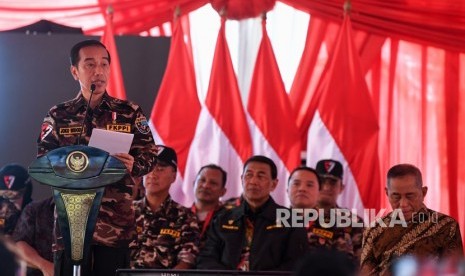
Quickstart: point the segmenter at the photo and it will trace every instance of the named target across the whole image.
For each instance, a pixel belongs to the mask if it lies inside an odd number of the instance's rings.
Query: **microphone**
[[[89,108],[93,94],[96,88],[96,85],[93,83],[92,82],[90,89],[91,94],[90,95],[89,100],[87,104],[85,114],[81,124],[81,128],[80,133],[77,140],[77,145],[80,145],[80,140],[83,132],[84,126],[85,123],[88,115]]]

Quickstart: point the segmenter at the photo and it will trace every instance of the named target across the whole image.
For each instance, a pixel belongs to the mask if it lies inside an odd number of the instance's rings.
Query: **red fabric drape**
[[[193,62],[190,47],[184,40],[184,31],[181,18],[177,18],[174,24],[174,29],[166,71],[151,113],[150,120],[156,131],[156,133],[160,139],[155,142],[162,143],[175,149],[178,156],[178,167],[182,178],[184,176],[187,160],[191,143],[194,136],[198,119],[200,114],[201,106],[198,99]]]
[[[110,66],[111,68],[110,73],[110,77],[107,89],[108,93],[112,96],[121,99],[126,100],[126,95],[123,76],[121,70],[120,62],[116,44],[113,31],[112,17],[112,13],[108,13],[106,20],[106,26],[105,31],[101,39],[102,43],[105,44],[111,56],[111,62]]]
[[[104,31],[105,25],[105,14],[107,7],[111,5],[114,11],[113,27],[115,35],[130,34],[137,35],[152,28],[160,25],[171,20],[176,9],[179,8],[182,13],[186,14],[201,7],[209,2],[208,0],[107,0],[95,0],[95,4],[80,5],[79,1],[58,1],[57,3],[43,0],[39,0],[26,3],[0,3],[0,30],[6,30],[15,28],[33,23],[41,19],[46,19],[58,23],[74,27],[82,27],[85,33],[89,35],[99,35]]]
[[[183,14],[187,14],[192,11],[195,10],[208,3],[208,0],[198,0],[194,1],[190,0],[159,0],[155,1],[151,0],[137,0],[125,1],[103,0],[99,0],[100,5],[104,7],[111,4],[114,9],[114,28],[116,34],[132,34],[136,35],[153,27],[172,20],[175,9],[179,9]],[[94,28],[86,29],[86,34],[91,34],[99,32],[103,29],[103,26],[99,26]]]
[[[210,80],[207,95],[205,101],[207,107],[211,115],[229,140],[231,145],[237,153],[243,163],[249,158],[252,152],[250,133],[246,123],[246,118],[240,95],[237,79],[234,71],[229,49],[226,39],[226,18],[222,16],[221,25],[218,35],[212,67]],[[225,111],[227,105],[231,110]]]
[[[322,56],[320,50],[323,43],[327,44],[330,58],[332,55],[336,35],[339,31],[339,25],[326,21],[318,17],[313,17],[310,21],[308,31],[305,49],[290,92],[290,98],[295,111],[296,121],[299,130],[299,134],[302,140],[302,145],[306,144],[307,131],[313,117],[319,98],[320,91],[325,81],[325,73],[320,72],[323,70],[321,63],[318,67],[317,62]],[[378,56],[385,41],[385,37],[371,34],[361,31],[354,31],[354,41],[359,53],[363,73],[366,74]],[[330,60],[322,65],[329,64]],[[377,107],[374,112],[378,114]]]
[[[292,110],[289,99],[284,87],[271,44],[266,29],[266,20],[262,20],[262,39],[257,56],[250,91],[248,102],[247,109],[252,119],[261,131],[264,137],[282,161],[288,171],[291,171],[299,165],[300,153],[301,146],[297,134],[297,128],[295,122],[294,114],[286,111]]]
[[[383,36],[387,36],[423,44],[426,44],[451,50],[462,51],[465,49],[465,4],[461,1],[454,1],[432,0],[428,1],[418,0],[412,0],[406,1],[398,0],[390,1],[368,0],[352,0],[350,10],[351,18],[354,28]],[[341,22],[342,18],[342,9],[346,0],[316,0],[312,1],[304,0],[280,0],[291,6],[309,13],[313,16],[318,16],[326,20],[337,22]]]
[[[309,111],[311,99],[313,98],[314,90],[321,73],[322,66],[317,67],[317,63],[322,43],[325,36],[328,22],[317,17],[313,17],[309,24],[305,46],[300,63],[298,71],[297,71],[290,91],[290,100],[295,112],[296,124],[299,132],[299,136],[302,139],[301,144],[306,146],[306,133],[311,121],[311,116],[308,116],[309,113],[314,114],[314,107]]]
[[[381,195],[379,164],[378,155],[378,119],[375,114],[368,88],[365,82],[359,55],[356,49],[349,16],[344,19],[338,38],[335,42],[334,55],[329,63],[325,82],[322,88],[317,107],[322,121],[334,139],[348,164],[357,184],[359,192],[365,208],[380,208],[380,197],[375,195]]]

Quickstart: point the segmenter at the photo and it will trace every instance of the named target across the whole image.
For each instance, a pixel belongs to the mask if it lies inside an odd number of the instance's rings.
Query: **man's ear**
[[[272,187],[271,191],[274,191],[277,186],[278,182],[278,179],[274,179],[273,181],[272,179],[272,186],[271,189]]]
[[[426,195],[428,190],[428,188],[429,187],[426,186],[422,187],[422,189],[423,199]]]
[[[219,197],[222,197],[226,194],[227,190],[225,187],[222,189],[221,196]]]
[[[177,176],[177,172],[175,169],[172,175],[172,183],[170,184],[173,184],[176,180]]]
[[[78,80],[77,68],[75,66],[71,65],[70,67],[70,71],[72,75],[75,80]]]

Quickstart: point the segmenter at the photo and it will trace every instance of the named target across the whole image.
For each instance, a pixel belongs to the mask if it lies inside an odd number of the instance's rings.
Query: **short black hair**
[[[387,186],[389,189],[390,185],[390,179],[395,178],[403,177],[404,176],[411,175],[415,177],[417,186],[420,188],[424,187],[423,186],[422,175],[421,171],[415,166],[410,164],[403,163],[405,164],[399,164],[395,165],[388,170],[387,175]]]
[[[222,174],[222,187],[224,188],[226,184],[227,178],[227,172],[221,167],[215,164],[207,164],[209,165],[202,166],[198,172],[197,177],[201,173],[203,169],[209,168],[210,169],[219,170]]]
[[[296,167],[290,174],[288,178],[288,187],[290,183],[290,181],[294,173],[298,171],[307,171],[312,173],[316,175],[318,183],[319,189],[320,190],[321,190],[322,180],[321,176],[319,175],[315,169],[310,167],[304,166],[298,166],[300,167]]]
[[[244,163],[243,169],[243,173],[250,162],[255,162],[264,163],[269,165],[271,170],[271,176],[273,180],[277,179],[277,169],[276,165],[273,160],[265,156],[260,155],[256,155],[251,157]]]
[[[70,62],[72,66],[77,66],[77,65],[79,61],[79,51],[83,48],[92,46],[96,46],[101,47],[105,49],[108,55],[108,61],[111,65],[111,58],[110,54],[105,45],[101,42],[97,40],[93,39],[87,39],[89,40],[84,40],[80,42],[79,42],[72,47],[70,51]]]

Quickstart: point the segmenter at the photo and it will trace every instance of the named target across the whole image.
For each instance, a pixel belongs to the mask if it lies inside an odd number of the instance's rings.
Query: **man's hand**
[[[134,158],[132,155],[125,153],[117,153],[113,155],[113,156],[123,162],[129,172],[130,173],[131,173],[133,168],[134,162]]]
[[[46,261],[41,265],[40,269],[42,272],[44,276],[53,276],[54,274],[54,264],[51,262]]]

